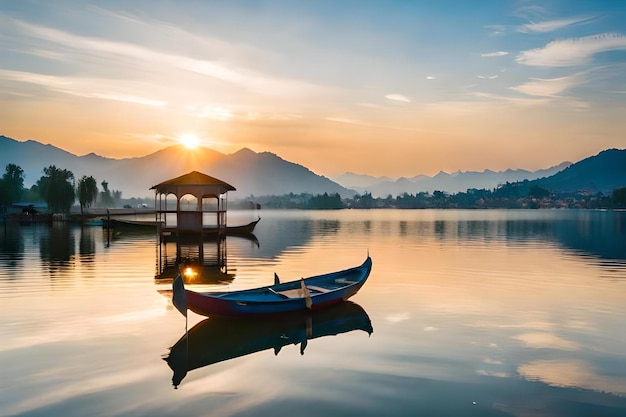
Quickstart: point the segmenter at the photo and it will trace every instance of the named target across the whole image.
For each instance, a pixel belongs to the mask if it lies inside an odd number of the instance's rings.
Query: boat
[[[115,219],[103,220],[103,227],[106,229],[137,229],[141,228],[146,229],[157,229],[159,226],[164,227],[164,222],[145,220]],[[227,226],[224,231],[215,227],[205,227],[197,231],[201,230],[203,234],[207,235],[223,233],[233,235],[242,234],[252,234],[260,219],[259,217],[258,219],[247,224],[235,226]],[[180,232],[185,232],[185,230],[181,228]],[[197,232],[193,228],[190,232]]]
[[[283,347],[290,345],[299,345],[302,356],[310,340],[327,336],[333,336],[353,331],[361,330],[371,335],[373,329],[370,319],[364,309],[357,304],[348,301],[320,311],[297,312],[292,314],[262,318],[254,320],[219,316],[208,318],[198,323],[187,332],[170,348],[168,356],[163,358],[173,372],[172,380],[174,387],[178,386],[189,371],[270,349],[277,355]]]
[[[257,288],[227,292],[197,292],[185,289],[182,277],[178,275],[173,282],[173,303],[178,310],[187,317],[187,309],[199,315],[210,316],[214,315],[227,316],[251,316],[277,314],[292,312],[302,310],[318,310],[346,300],[358,292],[369,276],[372,268],[372,260],[368,253],[366,260],[359,266],[335,272],[300,279],[295,281],[281,283],[275,273],[275,284]]]

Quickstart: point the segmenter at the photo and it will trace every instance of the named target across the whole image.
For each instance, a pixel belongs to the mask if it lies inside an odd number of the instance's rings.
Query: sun
[[[196,149],[199,145],[199,140],[196,135],[192,134],[183,134],[178,137],[178,139],[179,143],[186,147],[186,148],[191,150]]]

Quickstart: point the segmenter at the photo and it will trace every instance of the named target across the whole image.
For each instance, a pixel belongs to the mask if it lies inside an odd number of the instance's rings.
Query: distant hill
[[[610,194],[615,188],[626,187],[626,149],[609,149],[601,152],[596,155],[584,159],[549,177],[536,180],[530,183],[556,192],[574,192],[583,191],[591,193],[601,192],[605,194]]]
[[[291,193],[331,194],[338,193],[343,197],[351,197],[354,192],[302,166],[285,160],[269,152],[257,153],[249,149],[243,149],[233,154],[225,154],[206,148],[200,148],[190,151],[180,145],[172,146],[142,157],[121,159],[106,158],[92,153],[82,156],[75,155],[53,146],[44,144],[31,140],[20,142],[4,136],[0,136],[0,167],[2,171],[8,163],[14,163],[22,167],[25,172],[25,186],[30,187],[43,175],[42,168],[52,165],[72,171],[77,180],[83,175],[92,175],[99,184],[105,179],[109,184],[109,189],[122,191],[123,198],[138,197],[154,197],[150,187],[165,180],[179,176],[193,170],[197,170],[225,181],[237,188],[231,198],[242,199],[250,195],[281,195]]]
[[[458,171],[450,174],[442,171],[433,176],[420,175],[409,178],[400,178],[394,181],[385,177],[374,177],[349,173],[334,178],[337,182],[346,187],[352,188],[360,193],[369,192],[375,197],[397,196],[404,193],[415,194],[422,192],[427,192],[431,193],[437,190],[451,193],[464,192],[471,188],[482,189],[492,189],[507,182],[516,182],[526,180],[532,180],[553,175],[570,166],[572,162],[564,162],[556,166],[534,172],[520,169],[495,172],[487,169],[481,172],[468,171],[466,172]]]
[[[369,175],[363,174],[356,174],[351,172],[347,172],[343,174],[332,178],[331,179],[345,187],[354,189],[361,188],[365,188],[373,186],[379,184],[387,182],[392,182],[393,179],[385,176],[379,177],[374,177]]]

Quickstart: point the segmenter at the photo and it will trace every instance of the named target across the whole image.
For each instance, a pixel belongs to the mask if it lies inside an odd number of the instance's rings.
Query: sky
[[[565,161],[576,162],[608,148],[626,148],[626,1],[620,0],[484,0],[476,1],[454,0],[248,0],[20,1],[0,0],[0,134],[22,141],[33,139],[81,155],[92,152],[114,158],[142,156],[182,141],[196,139],[200,145],[228,154],[247,147],[257,152],[268,151],[330,177],[346,172],[398,178],[440,172],[547,168]]]

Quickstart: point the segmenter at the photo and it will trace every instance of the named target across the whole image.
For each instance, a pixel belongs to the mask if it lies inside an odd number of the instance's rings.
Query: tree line
[[[494,189],[469,189],[465,192],[450,194],[442,191],[411,193],[404,193],[395,197],[389,195],[385,198],[375,198],[368,192],[343,199],[337,194],[322,194],[314,195],[305,193],[299,194],[292,193],[279,196],[249,197],[264,208],[278,209],[342,209],[346,208],[363,209],[386,208],[409,209],[527,209],[550,208],[607,209],[626,209],[626,187],[617,188],[607,195],[600,192],[590,193],[582,191],[569,193],[561,192],[554,192],[533,184],[526,180],[524,181],[504,184]],[[240,208],[253,207],[251,200],[247,200],[236,206]]]
[[[77,200],[80,206],[81,212],[98,202],[101,206],[108,207],[112,206],[121,199],[121,191],[110,190],[106,181],[99,183],[103,189],[99,189],[96,179],[92,176],[83,175],[77,182],[73,173],[66,169],[59,168],[53,165],[43,168],[43,174],[29,190],[24,187],[24,170],[16,164],[8,164],[0,181],[0,206],[5,207],[24,200],[28,202],[42,201],[47,204],[49,211],[56,213],[68,213]]]

